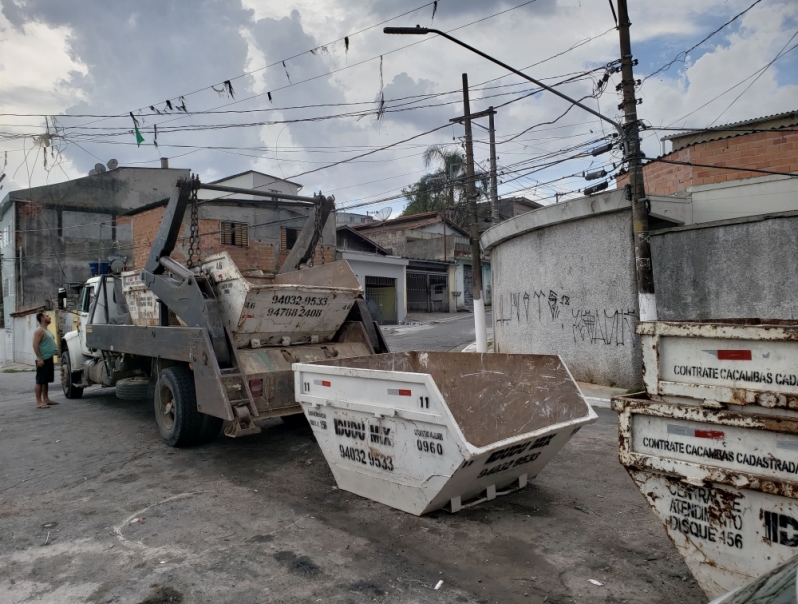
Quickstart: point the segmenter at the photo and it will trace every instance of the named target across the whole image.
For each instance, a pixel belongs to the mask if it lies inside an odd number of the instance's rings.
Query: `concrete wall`
[[[559,223],[523,234],[502,243],[490,252],[493,274],[493,314],[495,347],[498,352],[519,353],[560,354],[577,380],[629,388],[640,385],[641,347],[634,329],[638,316],[634,271],[631,216],[627,210],[595,215],[579,220]]]
[[[466,252],[463,248],[463,243],[467,244],[469,240],[457,235],[452,235],[450,231],[445,238],[443,235],[436,235],[432,237],[408,240],[404,246],[406,258],[436,260],[444,260],[451,261],[457,258],[470,256],[470,248]]]
[[[298,184],[255,171],[251,171],[220,180],[212,184],[248,189],[255,189],[266,192],[274,191],[297,196],[302,187]],[[261,200],[266,199],[260,196],[220,193],[222,192],[201,189],[197,195],[199,199],[230,198],[250,200]]]
[[[0,214],[0,288],[2,288],[2,315],[0,319],[2,326],[11,327],[11,323],[8,314],[15,310],[15,299],[16,283],[15,272],[16,262],[15,239],[14,235],[15,227],[15,214],[12,203],[8,205],[4,214]]]
[[[798,319],[798,211],[779,214],[711,223],[665,230],[650,235],[658,310],[661,319],[684,319],[757,318]]]
[[[189,170],[137,168],[119,168],[101,174],[56,184],[11,192],[0,205],[0,214],[5,222],[14,215],[14,252],[7,257],[12,259],[16,256],[16,263],[3,261],[4,271],[13,270],[14,292],[13,304],[4,304],[5,315],[16,309],[40,305],[56,296],[58,288],[65,282],[82,282],[90,275],[88,263],[100,259],[105,261],[110,253],[117,252],[131,257],[133,252],[129,220],[121,217],[124,212],[154,203],[169,197],[178,179],[189,175]]]
[[[364,291],[366,286],[365,277],[384,277],[396,279],[397,307],[397,320],[400,324],[405,320],[407,312],[406,291],[406,268],[409,261],[399,258],[395,258],[352,252],[342,252],[342,258],[346,260],[357,276],[359,282]]]
[[[22,364],[35,366],[36,358],[33,348],[33,336],[38,326],[36,319],[36,311],[25,315],[12,318],[13,326],[13,362]],[[46,311],[52,320],[48,329],[58,344],[58,336],[56,326],[55,311]],[[58,363],[58,355],[56,355],[53,360]],[[56,376],[56,385],[58,382],[58,376]]]

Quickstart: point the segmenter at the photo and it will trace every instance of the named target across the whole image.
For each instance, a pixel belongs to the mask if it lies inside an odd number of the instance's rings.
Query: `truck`
[[[211,442],[222,431],[231,438],[260,433],[258,421],[279,416],[287,423],[305,422],[301,406],[295,401],[292,363],[383,354],[389,351],[378,324],[371,317],[358,280],[346,260],[312,265],[313,253],[325,224],[334,208],[334,197],[319,194],[309,197],[201,183],[197,176],[179,180],[165,208],[164,216],[142,271],[94,275],[84,284],[77,306],[77,328],[61,338],[61,383],[66,398],[80,398],[89,386],[115,387],[118,399],[152,398],[159,435],[168,446],[183,447]],[[192,233],[197,232],[197,191],[201,189],[266,197],[285,203],[313,208],[285,262],[275,275],[239,268],[225,251],[196,262],[182,263],[172,257],[187,208],[191,205]]]

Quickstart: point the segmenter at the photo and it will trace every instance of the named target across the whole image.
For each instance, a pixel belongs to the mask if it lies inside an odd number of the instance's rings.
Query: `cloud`
[[[52,113],[121,114],[121,119],[62,118],[62,125],[82,127],[68,130],[64,169],[71,177],[82,175],[98,161],[116,157],[122,165],[156,165],[161,155],[170,156],[172,166],[190,168],[206,180],[254,168],[335,194],[344,205],[393,195],[424,173],[420,155],[427,144],[460,144],[463,128],[457,125],[401,144],[395,143],[444,124],[462,112],[461,73],[470,75],[472,112],[501,105],[532,86],[464,49],[438,37],[385,36],[376,24],[418,6],[393,0],[373,0],[356,7],[342,0],[295,0],[289,6],[268,0],[142,0],[135,3],[2,0],[0,47],[0,109],[6,113]],[[573,0],[542,0],[490,18],[521,3],[501,0],[440,0],[433,25],[514,66],[551,83],[618,58],[618,41],[608,4]],[[643,85],[640,117],[655,125],[672,123],[772,59],[796,28],[798,9],[792,0],[773,1],[756,7],[681,63]],[[533,126],[554,120],[569,106],[563,100],[544,92],[499,108],[496,116],[499,162],[506,169],[500,193],[552,194],[585,186],[577,177],[535,188],[535,183],[573,174],[610,157],[570,162],[525,177],[538,158],[601,136],[607,127],[576,109],[554,124],[541,126],[508,141]],[[641,60],[635,77],[642,77],[749,5],[751,0],[673,0],[667,3],[634,3],[631,16],[633,53]],[[798,52],[774,65],[720,120],[731,121],[794,108],[796,77],[790,78]],[[191,112],[254,110],[250,113],[141,116],[145,144],[136,148],[127,111],[152,104],[160,110],[167,99],[178,103],[182,94]],[[705,125],[717,117],[743,87],[689,117],[687,125]],[[619,118],[616,73],[599,100],[586,101],[609,116]],[[3,132],[39,134],[45,126],[40,119],[3,117]],[[9,150],[9,171],[25,172],[20,140],[1,140],[0,151]],[[390,25],[431,25],[432,5],[392,21]],[[595,81],[587,79],[560,88],[576,99],[592,92]],[[236,99],[205,88],[255,69],[256,73],[232,80]],[[487,160],[486,133],[475,127],[477,162]],[[375,119],[380,91],[380,65],[387,108],[403,108]],[[329,169],[301,174],[391,144],[396,146]],[[649,156],[660,152],[656,135],[644,143]],[[47,175],[39,166],[33,170],[32,184],[42,184]],[[151,144],[158,124],[160,150]],[[261,121],[309,120],[261,125]],[[350,36],[347,53],[342,37]],[[353,112],[359,115],[324,119]]]

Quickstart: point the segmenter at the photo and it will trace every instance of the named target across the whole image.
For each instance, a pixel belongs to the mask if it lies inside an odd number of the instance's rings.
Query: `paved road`
[[[266,421],[262,434],[236,440],[221,437],[208,446],[175,450],[162,444],[155,429],[151,402],[118,402],[111,389],[89,389],[81,400],[68,401],[56,393],[60,405],[45,411],[35,410],[32,395],[33,373],[0,374],[0,598],[3,603],[179,604],[288,602],[539,603],[553,604],[606,602],[697,603],[706,601],[661,527],[617,461],[616,415],[599,409],[599,422],[584,428],[526,489],[453,515],[441,512],[418,518],[339,490],[309,428],[291,429],[278,420]],[[600,587],[588,583],[591,578],[606,584]]]
[[[386,339],[392,351],[401,352],[411,350],[425,350],[448,351],[475,341],[474,317],[469,313],[464,313],[445,322],[426,325],[393,327],[385,326]],[[486,313],[486,324],[491,325],[491,313]],[[489,340],[493,330],[489,328]]]

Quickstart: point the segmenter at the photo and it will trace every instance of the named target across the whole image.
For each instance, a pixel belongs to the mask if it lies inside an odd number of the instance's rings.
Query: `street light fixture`
[[[629,33],[629,20],[626,0],[617,0],[619,10],[618,29],[620,37],[622,86],[625,99],[621,106],[625,112],[625,126],[574,99],[491,56],[439,30],[420,27],[384,27],[385,34],[416,35],[436,34],[453,42],[554,94],[613,126],[619,134],[625,160],[629,167],[633,233],[634,237],[635,267],[637,282],[640,319],[644,321],[657,321],[657,315],[648,228],[648,207],[644,204],[645,194],[641,162],[640,141],[637,125],[638,121],[635,107],[637,103],[634,93],[635,82],[632,69],[633,63]],[[613,147],[611,143],[594,150],[593,156],[608,151]],[[598,185],[589,188],[596,192]]]
[[[406,35],[425,35],[431,33],[436,34],[449,40],[471,51],[521,77],[577,106],[582,109],[604,121],[612,125],[618,132],[625,146],[626,135],[623,126],[606,116],[551,87],[489,55],[457,39],[440,30],[417,26],[415,27],[386,27],[382,30],[385,34]]]

